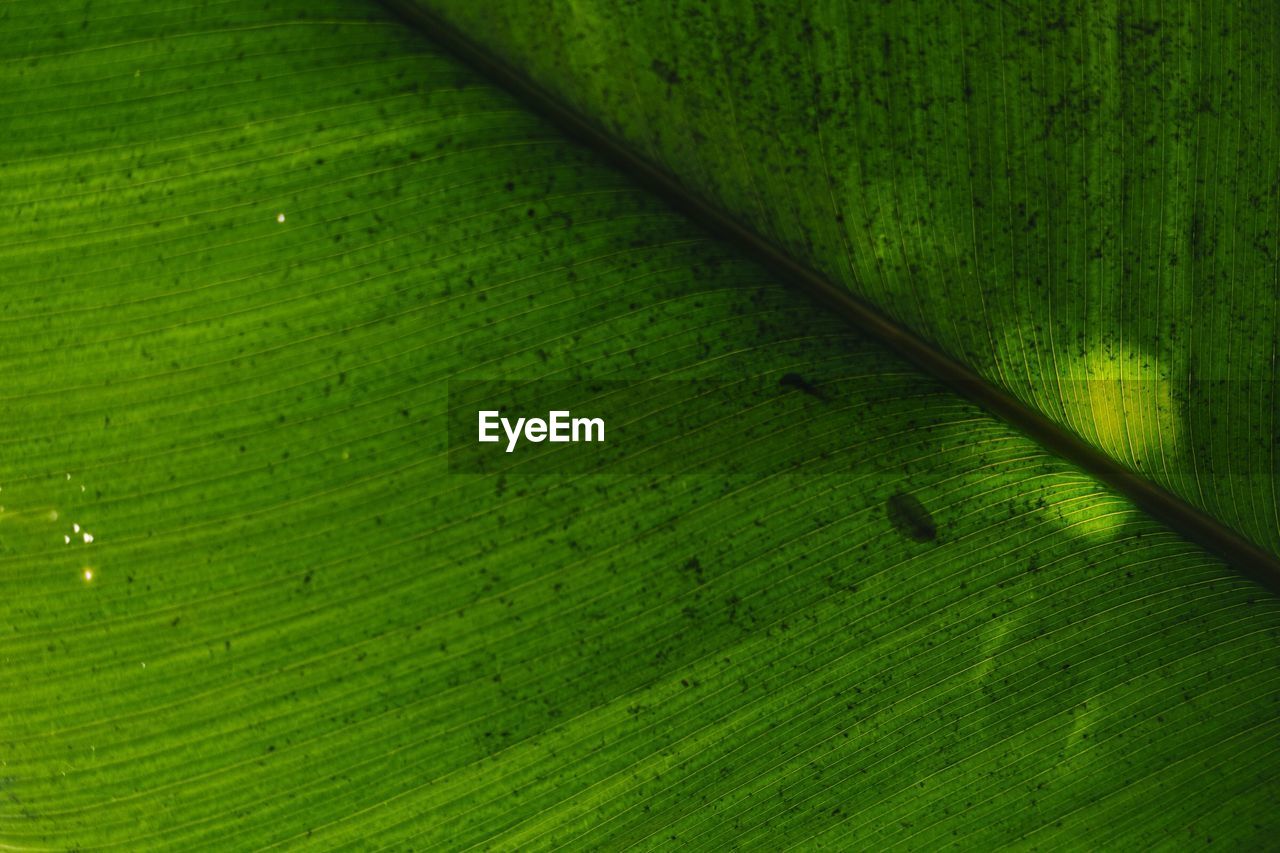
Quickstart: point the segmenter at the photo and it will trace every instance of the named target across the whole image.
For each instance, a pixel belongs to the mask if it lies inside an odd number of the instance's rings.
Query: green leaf
[[[730,214],[1082,438],[1275,554],[1280,554],[1280,394],[1276,379],[1280,337],[1280,82],[1280,6],[1259,0],[1173,5],[1134,0],[1021,6],[1007,3],[726,3],[711,11],[699,3],[525,2],[514,13],[498,0],[413,0],[446,18]]]
[[[1279,604],[1275,599],[1076,469],[815,309],[731,248],[717,243],[377,7],[349,0],[265,7],[242,0],[183,7],[119,0],[87,10],[67,2],[4,9],[0,355],[6,377],[0,435],[0,685],[0,843],[13,848],[507,847],[694,846],[1128,846],[1208,840],[1255,847],[1275,835]],[[448,465],[450,388],[466,380],[544,380],[661,381],[696,412],[695,378],[745,388],[716,460],[667,454],[646,474],[460,473]],[[829,456],[796,468],[793,453],[822,435],[839,438]]]

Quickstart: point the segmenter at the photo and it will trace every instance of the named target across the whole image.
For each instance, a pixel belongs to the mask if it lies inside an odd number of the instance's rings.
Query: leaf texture
[[[523,3],[515,14],[499,14],[502,3],[412,0],[432,9],[742,222],[1063,426],[1274,554],[1280,554],[1280,394],[1276,391],[1280,328],[1280,13],[1274,3],[994,2],[878,4],[812,0],[803,3],[639,4],[615,0]]]
[[[0,343],[5,418],[0,423],[0,791],[0,843],[15,849],[503,848],[736,847],[1130,846],[1208,841],[1257,846],[1276,833],[1280,604],[1081,473],[847,330],[681,219],[377,8],[350,0],[294,4],[58,3],[4,9]],[[648,475],[478,476],[448,473],[446,423],[450,380],[584,378],[776,381],[777,396],[739,412],[720,469],[678,458]],[[811,473],[779,462],[804,434],[840,435],[839,473]]]

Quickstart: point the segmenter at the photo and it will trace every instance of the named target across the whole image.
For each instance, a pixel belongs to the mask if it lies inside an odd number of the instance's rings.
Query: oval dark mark
[[[934,520],[917,498],[905,492],[897,492],[886,500],[886,508],[889,520],[900,533],[916,541],[924,542],[936,539],[937,529]]]
[[[780,378],[779,383],[780,386],[794,388],[824,401],[828,399],[823,392],[797,373],[787,373]]]

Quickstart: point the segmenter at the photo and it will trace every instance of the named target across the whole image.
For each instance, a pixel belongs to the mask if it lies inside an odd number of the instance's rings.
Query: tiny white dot
[[[86,581],[92,581],[93,577],[93,572],[91,568],[86,568],[83,572],[83,576]]]
[[[284,223],[286,219],[285,213],[279,212],[275,220],[279,223]]]
[[[64,535],[64,540],[66,544],[70,544],[71,539],[69,535]]]
[[[73,532],[78,533],[82,532],[81,531],[80,526],[77,524],[73,524]]]
[[[86,532],[83,535],[83,539],[85,543],[90,543],[94,541],[94,538],[92,534]]]

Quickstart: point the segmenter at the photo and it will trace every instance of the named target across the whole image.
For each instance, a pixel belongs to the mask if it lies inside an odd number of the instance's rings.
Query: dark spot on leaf
[[[889,520],[898,531],[903,535],[920,542],[936,540],[937,528],[931,516],[917,498],[905,492],[897,492],[886,501],[886,508]]]
[[[787,373],[780,378],[779,382],[779,386],[794,388],[822,400],[826,401],[828,398],[822,391],[813,385],[800,375],[796,373]]]
[[[680,77],[676,71],[661,60],[655,59],[652,63],[651,67],[655,74],[665,81],[669,85],[679,85],[682,81]]]

